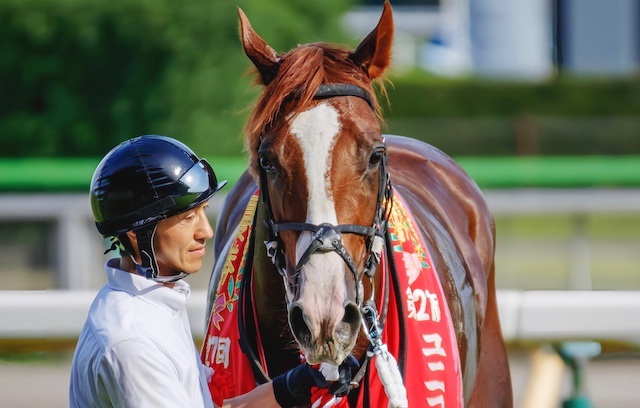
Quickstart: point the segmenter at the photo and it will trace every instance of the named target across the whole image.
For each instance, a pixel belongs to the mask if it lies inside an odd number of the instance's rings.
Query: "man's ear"
[[[129,246],[125,246],[127,250],[131,251],[131,255],[134,257],[137,262],[140,262],[139,249],[138,244],[137,235],[135,231],[127,231],[126,234],[126,238],[127,238],[129,242]]]

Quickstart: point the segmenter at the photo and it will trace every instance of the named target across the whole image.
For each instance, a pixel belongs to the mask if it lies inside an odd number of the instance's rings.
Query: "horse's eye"
[[[383,156],[384,152],[383,150],[378,150],[374,151],[369,160],[369,165],[371,166],[375,166],[379,164]]]
[[[259,163],[262,168],[266,171],[269,172],[273,172],[275,169],[269,158],[268,158],[264,156],[260,156],[259,159]]]

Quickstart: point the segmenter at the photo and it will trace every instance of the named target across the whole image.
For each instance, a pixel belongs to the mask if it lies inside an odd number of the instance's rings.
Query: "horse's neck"
[[[257,210],[255,226],[255,236],[253,260],[253,293],[254,309],[256,313],[256,321],[259,328],[260,338],[267,363],[268,374],[272,377],[286,371],[299,363],[299,356],[294,338],[290,330],[288,322],[283,279],[266,254],[264,243],[266,239],[266,230],[264,225],[265,213],[264,207],[260,201]],[[257,344],[254,340],[252,343]]]

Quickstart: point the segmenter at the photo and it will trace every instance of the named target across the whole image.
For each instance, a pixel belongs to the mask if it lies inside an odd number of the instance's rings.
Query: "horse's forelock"
[[[349,58],[350,52],[346,49],[340,46],[323,43],[314,43],[302,45],[290,51],[282,57],[281,64],[278,74],[264,89],[258,99],[246,125],[245,130],[246,138],[245,143],[250,159],[250,170],[257,171],[257,151],[260,142],[260,138],[277,120],[283,104],[291,100],[293,111],[302,112],[310,105],[316,92],[321,84],[336,84],[341,83],[358,85],[370,93],[377,117],[381,118],[381,110],[371,83],[364,71]],[[289,98],[294,92],[296,97],[293,101]],[[381,83],[380,89],[384,92],[384,88]]]

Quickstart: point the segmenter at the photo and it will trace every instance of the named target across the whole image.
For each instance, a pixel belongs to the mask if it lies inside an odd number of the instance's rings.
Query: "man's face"
[[[155,254],[160,276],[170,276],[182,271],[188,274],[196,273],[201,267],[203,259],[206,252],[205,246],[206,240],[213,238],[213,232],[205,212],[209,202],[205,202],[191,210],[162,220],[158,223],[154,241]]]

